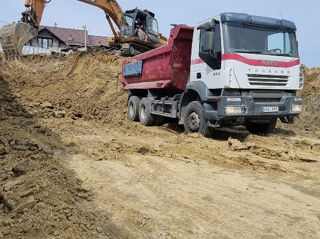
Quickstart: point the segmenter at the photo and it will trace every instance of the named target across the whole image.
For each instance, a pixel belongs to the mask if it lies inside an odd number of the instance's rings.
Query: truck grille
[[[248,74],[248,76],[249,84],[252,86],[287,86],[289,76],[277,75],[270,75],[252,74]]]
[[[258,90],[260,91],[253,91],[252,90],[251,95],[255,103],[277,103],[281,101],[282,97],[282,92],[280,91],[272,91],[270,90],[266,91],[262,90]]]

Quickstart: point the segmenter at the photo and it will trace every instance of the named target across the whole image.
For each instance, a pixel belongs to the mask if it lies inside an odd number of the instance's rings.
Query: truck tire
[[[148,102],[147,98],[142,98],[140,102],[139,111],[139,118],[141,123],[146,126],[151,126],[155,124],[155,116],[151,114],[150,110],[150,106]]]
[[[188,104],[185,109],[184,114],[184,126],[185,132],[189,133],[193,133],[197,132],[200,133],[206,137],[210,137],[211,135],[211,129],[208,127],[207,122],[204,116],[204,113],[203,108],[200,102],[198,101],[193,101]]]
[[[137,96],[130,96],[129,101],[128,99],[127,112],[128,116],[130,120],[135,121],[139,121],[139,112],[140,98]]]
[[[273,132],[275,128],[277,123],[277,119],[273,119],[268,123],[263,123],[255,122],[248,120],[247,120],[245,124],[248,131],[252,134],[268,134]]]

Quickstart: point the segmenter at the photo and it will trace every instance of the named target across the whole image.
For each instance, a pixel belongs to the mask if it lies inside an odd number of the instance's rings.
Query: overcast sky
[[[298,29],[297,33],[299,42],[300,54],[303,63],[310,67],[316,66],[320,66],[320,21],[318,17],[320,13],[320,0],[306,0],[302,1],[292,0],[270,0],[266,1],[258,0],[225,0],[221,1],[207,0],[200,0],[196,1],[186,0],[181,1],[175,0],[138,0],[134,1],[118,0],[119,3],[123,10],[132,9],[136,7],[143,9],[148,9],[155,12],[159,23],[160,30],[166,37],[169,33],[171,23],[186,24],[192,26],[201,21],[217,15],[223,12],[242,12],[251,14],[279,18],[284,18],[295,22]],[[89,34],[105,36],[110,36],[111,32],[102,10],[75,0],[53,0],[46,7],[41,25],[45,25],[52,26],[55,22],[60,27],[76,28],[86,24],[89,30]],[[0,0],[0,26],[5,22],[11,22],[20,20],[20,14],[24,9],[24,4],[25,0]]]

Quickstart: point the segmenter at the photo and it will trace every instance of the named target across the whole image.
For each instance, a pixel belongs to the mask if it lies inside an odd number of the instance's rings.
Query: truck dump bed
[[[184,91],[189,80],[191,57],[191,52],[193,32],[193,28],[185,26],[177,26],[171,30],[170,37],[167,45],[125,60],[123,64],[122,82],[126,90],[143,89],[155,89],[178,90]]]

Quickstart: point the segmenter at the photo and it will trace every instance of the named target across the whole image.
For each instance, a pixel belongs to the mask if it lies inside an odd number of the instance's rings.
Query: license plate
[[[262,107],[261,110],[262,113],[268,113],[279,112],[279,107],[273,107],[269,106],[271,107]]]

